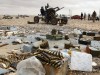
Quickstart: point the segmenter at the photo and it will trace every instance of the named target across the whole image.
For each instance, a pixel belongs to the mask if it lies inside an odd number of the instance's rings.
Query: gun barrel
[[[64,8],[63,6],[62,8],[58,8],[56,11],[56,12]]]
[[[64,8],[63,6],[61,9],[60,7],[60,10]]]

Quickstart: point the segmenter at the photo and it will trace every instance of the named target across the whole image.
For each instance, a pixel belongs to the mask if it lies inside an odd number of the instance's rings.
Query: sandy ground
[[[52,31],[50,30],[54,28],[59,29],[64,29],[64,31],[68,32],[66,31],[70,30],[70,31],[74,29],[72,28],[80,28],[85,30],[89,30],[100,31],[100,21],[98,21],[94,23],[92,21],[82,20],[84,21],[78,20],[70,20],[67,22],[69,23],[63,26],[56,25],[58,26],[56,26],[44,24],[42,22],[38,24],[27,24],[27,21],[33,21],[33,16],[28,17],[24,18],[15,19],[15,15],[13,19],[2,19],[2,16],[0,16],[0,25],[12,25],[21,26],[27,28],[28,27],[32,30],[42,31],[45,33],[48,31]],[[11,50],[20,48],[20,46],[18,45],[6,45],[8,46],[0,47],[0,55],[4,55],[5,54],[6,55],[8,51],[12,51]],[[31,28],[32,26],[33,28],[33,29]],[[71,28],[73,29],[69,29],[70,28]],[[29,30],[28,28],[27,31]],[[12,73],[11,75],[13,75]]]
[[[74,28],[80,28],[88,30],[100,30],[100,21],[96,21],[94,24],[92,21],[82,20],[83,21],[79,20],[69,20],[67,26]],[[23,18],[16,19],[14,15],[13,19],[2,19],[2,16],[0,16],[0,25],[18,25],[23,26],[28,25],[27,22],[28,21],[33,21],[34,16],[27,17]]]

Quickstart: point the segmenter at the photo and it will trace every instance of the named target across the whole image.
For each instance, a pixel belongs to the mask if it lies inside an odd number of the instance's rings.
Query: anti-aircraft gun
[[[34,19],[34,23],[39,23],[39,21],[40,19],[46,23],[48,24],[48,23],[53,25],[57,25],[58,23],[61,24],[67,24],[68,19],[66,18],[68,17],[62,16],[58,16],[56,12],[64,8],[64,7],[61,8],[57,7],[53,8],[49,8],[49,6],[45,8],[45,11],[42,6],[41,8],[42,10],[41,13],[41,17],[39,16],[35,16]]]

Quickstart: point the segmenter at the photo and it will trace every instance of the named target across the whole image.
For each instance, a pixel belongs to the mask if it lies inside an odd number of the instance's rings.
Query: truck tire
[[[68,20],[64,18],[65,19],[61,19],[61,24],[67,24],[67,22]]]
[[[53,25],[57,25],[58,21],[55,17],[54,19],[51,20],[51,24]]]
[[[39,18],[40,17],[36,16],[34,18],[34,23],[39,23]]]

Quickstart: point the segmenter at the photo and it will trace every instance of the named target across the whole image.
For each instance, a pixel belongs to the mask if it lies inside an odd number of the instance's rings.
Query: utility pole
[[[71,17],[72,15],[72,9],[71,11]]]
[[[71,20],[72,12],[69,8],[69,14]]]
[[[99,20],[100,18],[100,8],[99,10]]]

